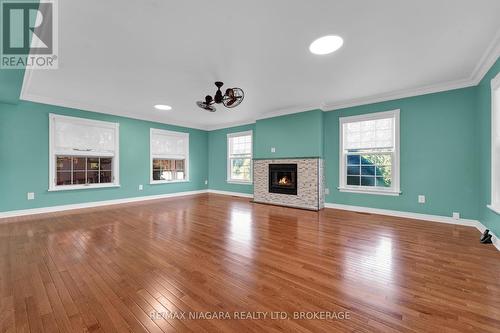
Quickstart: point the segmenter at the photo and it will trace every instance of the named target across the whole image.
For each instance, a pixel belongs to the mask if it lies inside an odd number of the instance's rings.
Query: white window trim
[[[49,184],[48,192],[57,191],[89,189],[104,188],[116,187],[120,187],[119,174],[119,123],[115,123],[95,120],[84,118],[66,116],[49,113]],[[113,183],[97,184],[65,185],[56,185],[56,169],[55,161],[56,153],[54,150],[54,121],[57,119],[64,119],[76,123],[92,126],[98,125],[101,127],[105,127],[114,129],[115,137],[115,148],[114,155],[108,155],[113,157],[113,168],[112,172],[113,178]],[[100,156],[104,157],[107,155],[101,153],[96,155],[94,152],[79,152],[64,152],[64,155],[69,156]]]
[[[339,185],[338,190],[341,192],[345,192],[367,194],[398,196],[401,194],[400,187],[400,109],[386,111],[339,118]],[[380,119],[394,117],[395,119],[395,143],[392,167],[392,187],[388,189],[376,188],[372,187],[352,186],[346,185],[346,168],[343,149],[343,125],[346,123]]]
[[[252,129],[247,131],[237,132],[227,134],[226,142],[227,148],[227,154],[226,158],[227,162],[226,166],[227,170],[227,176],[226,181],[231,184],[248,185],[253,185],[253,143],[254,145],[253,138],[253,133]],[[250,174],[250,181],[244,181],[231,179],[231,175],[230,154],[230,150],[229,139],[233,137],[246,136],[251,135],[251,144],[250,161],[251,159],[250,166],[251,171]]]
[[[189,133],[152,128],[150,128],[150,185],[161,184],[184,183],[189,182],[189,149]],[[151,139],[154,132],[158,133],[172,136],[176,136],[183,137],[185,141],[187,155],[185,157],[185,172],[186,176],[184,180],[153,180],[153,158],[166,159],[173,159],[173,157],[169,157],[160,155],[152,155],[152,146]]]
[[[500,191],[500,184],[496,186],[495,182],[497,177],[497,169],[500,165],[496,165],[496,161],[495,154],[496,156],[495,143],[495,137],[500,135],[499,130],[495,126],[497,119],[500,115],[494,111],[500,109],[500,101],[496,99],[494,94],[495,90],[500,89],[500,72],[491,82],[491,145],[491,191],[490,204],[486,206],[497,214],[500,214],[500,202],[495,202],[495,198],[497,197],[496,191]]]

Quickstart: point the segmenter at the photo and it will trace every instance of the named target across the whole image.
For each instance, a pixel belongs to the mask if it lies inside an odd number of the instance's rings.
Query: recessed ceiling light
[[[312,42],[309,48],[310,52],[317,55],[325,55],[336,51],[341,48],[343,44],[343,39],[339,36],[333,35],[324,36],[319,38]]]
[[[158,105],[154,105],[155,108],[159,110],[162,110],[167,111],[172,109],[172,107],[168,105],[156,104]]]

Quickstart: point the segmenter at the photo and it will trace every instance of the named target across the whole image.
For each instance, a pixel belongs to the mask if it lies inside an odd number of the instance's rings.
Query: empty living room
[[[359,332],[500,333],[500,0],[260,1],[122,1],[0,0],[0,332]]]

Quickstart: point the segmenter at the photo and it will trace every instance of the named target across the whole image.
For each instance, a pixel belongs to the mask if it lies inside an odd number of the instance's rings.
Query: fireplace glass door
[[[269,164],[269,192],[273,193],[277,193],[293,195],[297,195],[297,164]]]

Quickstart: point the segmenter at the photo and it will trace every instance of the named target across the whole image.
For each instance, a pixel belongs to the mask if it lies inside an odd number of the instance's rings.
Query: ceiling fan
[[[218,81],[214,83],[216,84],[217,90],[214,97],[208,95],[205,97],[205,101],[197,101],[196,104],[201,108],[210,112],[215,112],[216,108],[214,104],[223,104],[227,108],[233,108],[239,105],[243,101],[244,97],[244,91],[240,88],[230,88],[226,89],[225,94],[222,94],[221,87],[223,86],[223,82]]]

